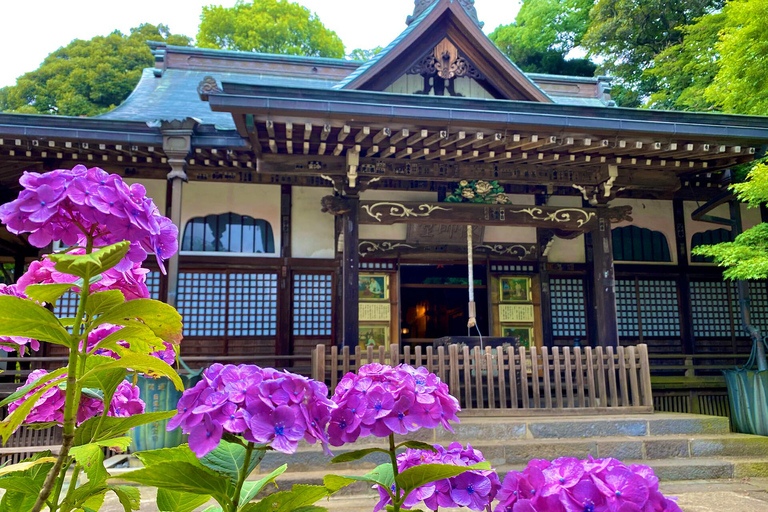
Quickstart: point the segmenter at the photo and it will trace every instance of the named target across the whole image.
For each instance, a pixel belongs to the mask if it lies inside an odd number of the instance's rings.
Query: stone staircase
[[[614,457],[626,463],[641,463],[651,466],[662,481],[733,479],[768,476],[768,437],[730,433],[728,418],[718,417],[661,413],[652,415],[557,418],[464,418],[454,434],[440,430],[417,432],[415,438],[420,441],[445,444],[458,441],[480,450],[502,476],[511,470],[522,470],[530,459],[541,458],[552,459],[564,456],[582,458]],[[288,462],[289,470],[279,478],[282,488],[294,483],[320,483],[324,474],[363,474],[388,459],[384,455],[346,464],[331,464],[319,446],[302,445],[295,454],[288,456],[272,452],[267,455],[258,469],[262,474]],[[372,493],[367,486],[361,483],[345,489],[346,495],[364,495]],[[375,446],[385,447],[384,439],[363,439],[353,449]],[[334,454],[344,453],[345,449],[335,449]]]

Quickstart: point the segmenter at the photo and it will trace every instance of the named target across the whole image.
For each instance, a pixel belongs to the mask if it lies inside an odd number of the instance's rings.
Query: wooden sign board
[[[409,224],[407,234],[406,242],[410,244],[417,244],[455,245],[467,247],[467,229],[465,225],[433,224]],[[473,226],[473,242],[477,244],[482,243],[484,235],[485,226]]]
[[[362,322],[380,322],[378,321],[387,322],[391,320],[391,305],[387,302],[385,303],[359,303],[359,321]]]
[[[499,323],[527,323],[534,322],[534,306],[531,304],[501,304],[499,307]]]

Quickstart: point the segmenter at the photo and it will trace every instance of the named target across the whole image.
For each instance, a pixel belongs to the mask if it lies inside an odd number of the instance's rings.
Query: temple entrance
[[[401,338],[403,342],[418,343],[430,343],[435,339],[447,336],[468,336],[468,287],[467,266],[458,264],[404,265],[400,266],[401,308]],[[477,312],[477,323],[483,336],[489,336],[488,295],[486,266],[482,265],[474,265],[475,296]],[[473,329],[470,335],[477,336],[477,330]]]

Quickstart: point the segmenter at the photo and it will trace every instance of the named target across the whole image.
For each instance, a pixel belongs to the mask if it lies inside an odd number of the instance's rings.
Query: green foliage
[[[461,466],[442,464],[423,464],[409,468],[396,476],[395,480],[399,487],[404,490],[406,496],[412,491],[423,485],[436,481],[454,477],[459,475],[469,470],[488,470],[492,468],[488,462],[481,462],[470,466]]]
[[[54,254],[49,256],[50,260],[55,263],[55,268],[59,272],[76,276],[82,278],[88,276],[92,278],[112,268],[116,265],[123,259],[130,249],[131,244],[127,241],[123,241],[103,248],[97,251],[86,254],[77,255],[68,253]]]
[[[654,64],[654,59],[672,46],[681,44],[685,34],[685,27],[703,16],[714,12],[722,6],[724,0],[657,0],[640,2],[633,0],[598,0],[589,13],[590,20],[589,27],[582,40],[582,44],[592,55],[602,60],[601,70],[617,78],[620,86],[633,92],[620,94],[615,98],[620,105],[630,106],[638,101],[642,101],[659,89],[659,76],[645,72]]]
[[[232,8],[213,5],[204,7],[196,43],[201,47],[279,54],[340,58],[344,58],[344,46],[336,33],[326,28],[315,14],[299,4],[285,0],[254,0],[250,2],[238,0]]]
[[[116,31],[106,36],[97,36],[90,40],[75,40],[68,45],[53,52],[45,59],[39,68],[20,77],[15,85],[0,89],[0,111],[41,114],[54,114],[76,116],[93,116],[110,110],[122,102],[133,91],[141,76],[143,69],[154,66],[154,60],[146,41],[164,41],[171,45],[189,46],[190,37],[172,34],[166,25],[143,24],[126,34]]]
[[[172,306],[152,299],[138,299],[122,303],[101,315],[94,324],[93,328],[103,324],[109,324],[125,326],[134,326],[137,318],[159,338],[177,346],[182,338],[182,320],[180,315]]]
[[[208,468],[228,476],[234,485],[237,483],[241,469],[244,466],[247,453],[247,448],[239,444],[223,440],[216,448],[201,459],[200,462]],[[248,475],[256,468],[266,454],[266,450],[260,450],[252,457],[246,470]]]
[[[74,446],[77,446],[94,442],[100,442],[104,440],[123,436],[134,427],[168,419],[176,414],[176,411],[162,411],[160,412],[146,413],[134,415],[129,417],[118,417],[92,418],[82,423],[75,431],[75,437]]]
[[[372,453],[383,453],[387,454],[390,453],[386,450],[381,448],[368,448],[344,453],[336,456],[330,461],[333,463],[342,463],[356,461],[361,459]]]
[[[211,499],[209,495],[188,493],[161,488],[157,494],[157,505],[160,512],[191,512],[207,503]]]
[[[768,0],[732,0],[727,2],[723,10],[724,23],[719,41],[714,48],[720,56],[718,70],[713,83],[706,89],[706,97],[718,107],[727,112],[756,115],[768,115],[768,81],[765,77],[768,73],[768,33],[765,28],[768,17]]]
[[[692,254],[710,257],[718,265],[726,268],[723,274],[725,278],[737,280],[763,279],[768,278],[768,223],[761,223],[737,236],[734,241],[708,246],[700,246],[693,249]],[[748,203],[750,207],[757,207],[768,202],[768,164],[760,163],[751,170],[745,183],[734,184],[731,188],[736,194],[739,199]]]
[[[63,284],[54,283],[50,284],[39,284],[27,286],[25,293],[29,299],[37,302],[50,304],[55,306],[56,301],[74,286],[71,284]]]
[[[48,471],[53,467],[55,459],[51,455],[51,451],[44,451],[13,466],[13,471],[8,471],[0,477],[0,487],[6,490],[0,503],[0,512],[26,512],[32,509],[35,500],[43,486]]]
[[[527,72],[583,76],[593,76],[597,66],[587,59],[566,59],[566,54],[579,45],[589,23],[589,10],[593,4],[592,0],[525,0],[513,24],[499,26],[489,37],[514,63]]]
[[[382,51],[384,47],[378,46],[372,49],[364,49],[358,48],[353,50],[347,57],[351,60],[360,61],[364,62],[369,60]]]
[[[17,336],[29,338],[69,347],[72,343],[72,338],[52,312],[33,301],[11,296],[0,296],[0,336]]]
[[[47,390],[58,384],[59,380],[53,380],[48,382],[23,402],[10,414],[0,422],[0,436],[4,445],[16,429],[22,424],[29,414],[36,403]],[[0,475],[3,469],[15,468],[17,466],[7,466],[4,468],[0,469]]]

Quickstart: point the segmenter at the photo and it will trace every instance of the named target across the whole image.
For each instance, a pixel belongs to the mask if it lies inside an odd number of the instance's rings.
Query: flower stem
[[[80,340],[84,343],[83,351],[87,349],[87,340],[81,340],[83,320],[85,316],[85,308],[90,290],[90,284],[91,276],[87,269],[84,274],[77,314],[72,332],[69,353],[65,395],[65,404],[63,424],[62,446],[56,462],[47,475],[44,484],[31,512],[40,512],[54,488],[57,478],[69,456],[69,452],[74,442],[76,423],[76,419],[80,398],[80,389],[77,383],[78,378],[79,348]],[[93,239],[89,234],[86,250],[86,254],[93,253]],[[75,481],[69,485],[76,485]]]
[[[254,442],[248,442],[246,446],[246,452],[243,466],[240,471],[239,478],[236,486],[235,493],[232,500],[232,505],[231,512],[237,512],[240,504],[240,497],[244,483],[249,473],[249,468],[254,448]]]
[[[393,473],[395,480],[395,488],[393,502],[393,508],[395,512],[400,512],[400,507],[404,499],[401,495],[399,484],[397,483],[398,469],[394,434],[389,434],[389,453],[393,469]]]

